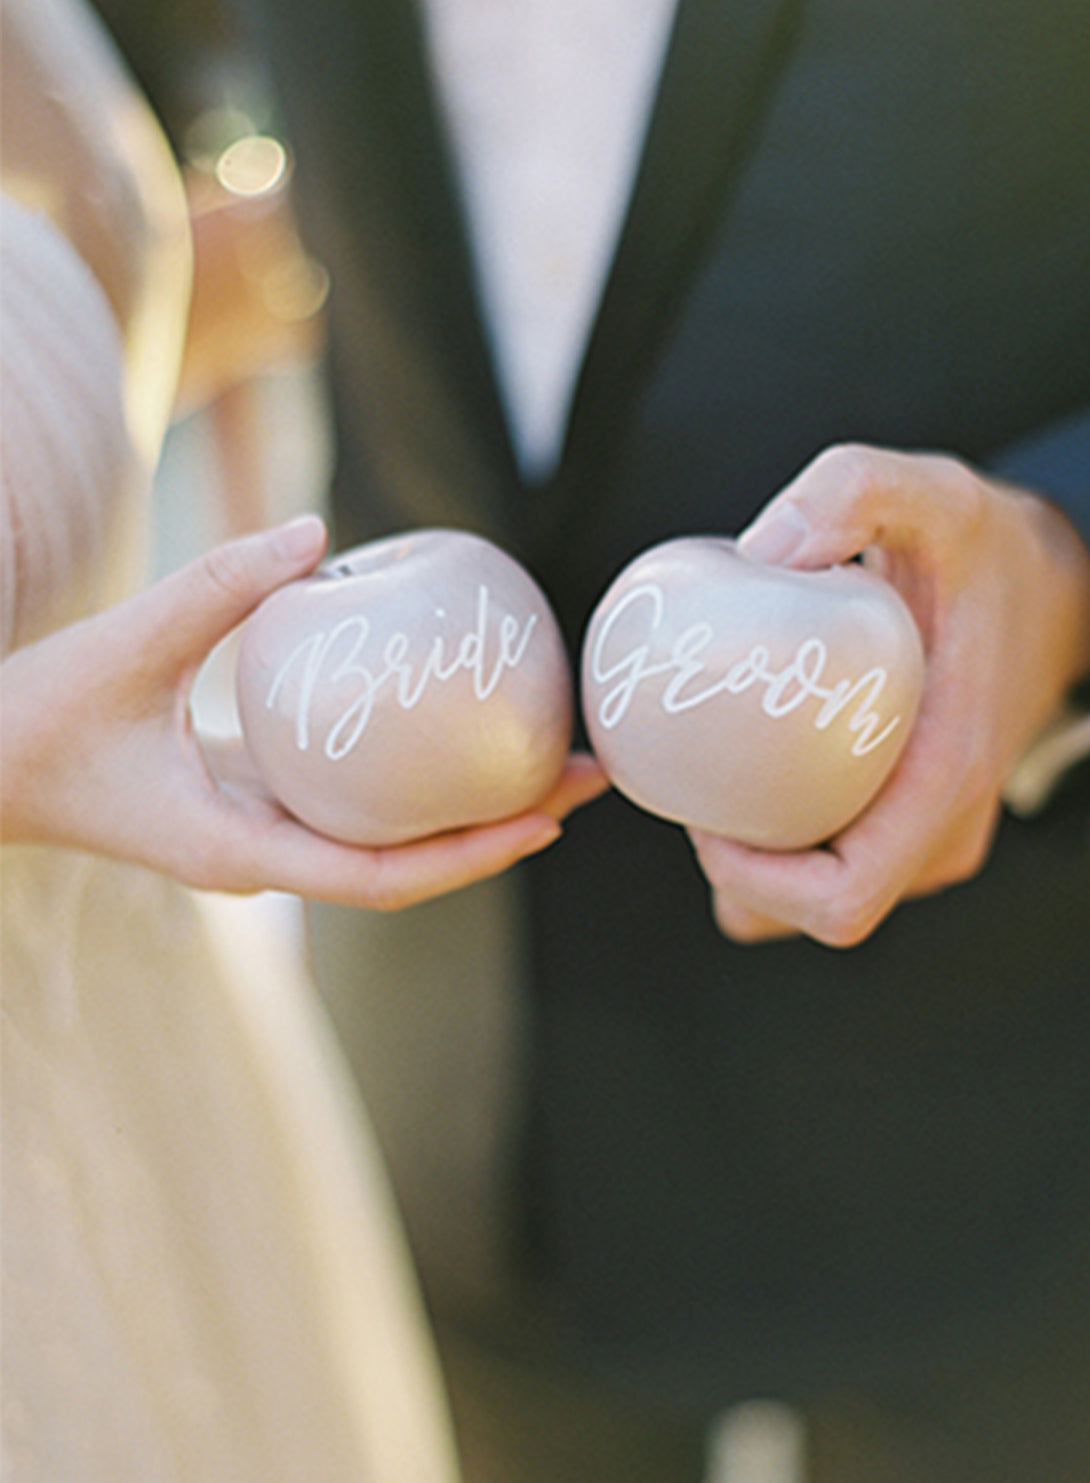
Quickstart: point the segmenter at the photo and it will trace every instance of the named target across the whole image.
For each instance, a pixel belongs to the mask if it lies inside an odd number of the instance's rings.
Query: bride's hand
[[[313,570],[325,551],[325,528],[317,517],[305,517],[286,526],[222,546],[131,599],[11,654],[2,665],[2,826],[5,839],[73,846],[150,866],[196,887],[234,892],[278,889],[313,898],[384,909],[396,909],[493,875],[556,840],[564,815],[604,790],[605,780],[591,758],[573,755],[553,793],[534,810],[501,822],[390,848],[364,849],[337,843],[306,828],[277,805],[259,783],[240,746],[202,746],[192,729],[188,699],[194,677],[209,651],[274,589]]]

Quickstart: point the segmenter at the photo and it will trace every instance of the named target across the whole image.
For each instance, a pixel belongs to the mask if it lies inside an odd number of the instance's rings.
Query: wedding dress
[[[3,852],[3,1471],[11,1483],[452,1483],[448,1425],[413,1280],[368,1126],[344,1076],[308,981],[247,902],[193,892],[142,869],[61,849],[9,845]],[[181,196],[160,146],[97,23],[70,0],[4,0],[4,61],[2,630],[5,652],[111,600],[140,579],[150,469],[164,428],[188,292]]]

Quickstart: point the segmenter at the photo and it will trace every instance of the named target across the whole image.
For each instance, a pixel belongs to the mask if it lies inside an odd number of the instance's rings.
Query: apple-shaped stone
[[[762,848],[791,851],[825,842],[858,815],[881,787],[900,755],[915,718],[923,682],[923,651],[918,629],[904,601],[888,583],[856,563],[808,573],[769,566],[743,556],[734,541],[719,536],[672,539],[643,553],[621,572],[596,607],[586,634],[580,668],[583,704],[591,744],[616,789],[649,812]]]
[[[386,538],[347,551],[326,563],[316,574],[274,592],[246,622],[239,647],[236,688],[243,734],[254,763],[267,787],[288,811],[319,832],[360,846],[392,844],[514,815],[541,802],[564,767],[571,737],[573,704],[571,672],[558,626],[546,598],[523,567],[493,544],[469,533],[434,528]]]

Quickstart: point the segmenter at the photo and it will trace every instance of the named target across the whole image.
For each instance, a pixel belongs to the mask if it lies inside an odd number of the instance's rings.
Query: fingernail
[[[557,820],[549,819],[542,823],[541,827],[533,836],[527,847],[527,854],[535,854],[546,849],[557,841],[561,836],[563,832],[561,824]]]
[[[295,563],[320,554],[325,545],[326,533],[324,522],[318,515],[306,514],[283,525],[274,533],[275,549],[280,558],[287,562]]]
[[[738,539],[738,548],[746,556],[766,564],[782,564],[791,558],[802,546],[810,534],[809,522],[797,506],[789,502],[784,502],[761,515]]]

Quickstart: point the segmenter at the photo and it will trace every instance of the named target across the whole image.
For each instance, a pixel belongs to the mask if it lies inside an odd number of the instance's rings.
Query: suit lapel
[[[572,534],[622,430],[630,406],[651,373],[657,353],[696,272],[746,155],[746,147],[770,90],[785,65],[805,0],[681,0],[632,198],[574,396],[564,453],[556,476],[531,504],[532,544],[547,550]]]
[[[354,178],[359,211],[385,223],[371,268],[410,319],[429,368],[422,381],[421,438],[433,440],[445,479],[467,520],[516,545],[525,554],[545,554],[570,536],[593,493],[695,272],[741,165],[763,102],[784,64],[804,0],[680,0],[632,198],[579,376],[560,465],[547,484],[511,498],[520,481],[479,305],[466,226],[427,64],[421,17],[416,4],[373,0],[357,9],[340,0],[334,9],[343,23],[366,28],[365,45],[352,47],[367,63],[345,105],[376,147],[365,158],[379,163]]]
[[[518,476],[478,304],[469,242],[450,153],[445,144],[436,91],[429,75],[421,15],[414,0],[330,0],[324,45],[342,45],[354,62],[346,92],[322,103],[338,108],[347,183],[342,190],[361,228],[343,247],[347,273],[358,272],[365,285],[366,320],[350,328],[360,342],[381,336],[398,345],[397,355],[382,362],[381,373],[395,376],[412,409],[411,440],[416,460],[411,476],[395,475],[403,510],[422,523],[447,522],[452,516],[499,539],[510,539],[510,491]],[[318,26],[308,6],[301,6],[298,26]]]

